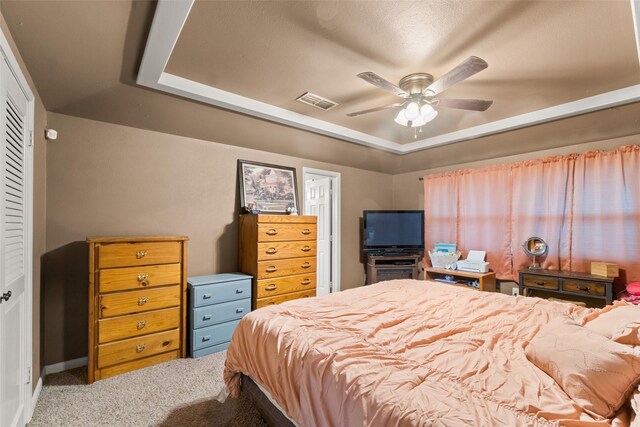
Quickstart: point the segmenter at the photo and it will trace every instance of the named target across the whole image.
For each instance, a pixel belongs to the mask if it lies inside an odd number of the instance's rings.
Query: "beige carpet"
[[[124,374],[86,385],[86,367],[47,376],[29,426],[66,427],[80,426],[84,427],[99,426],[125,427],[134,426],[160,426],[164,427],[193,426],[249,427],[266,425],[251,402],[243,398],[229,399],[222,405],[214,399],[223,387],[222,375],[226,351],[196,359],[181,359]]]

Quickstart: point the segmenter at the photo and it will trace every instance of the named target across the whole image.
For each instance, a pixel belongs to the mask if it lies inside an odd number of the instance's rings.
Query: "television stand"
[[[382,255],[367,255],[366,284],[368,285],[387,280],[402,279],[418,279],[419,275],[418,270],[419,263],[422,256],[417,254],[401,254],[395,255],[386,254]]]

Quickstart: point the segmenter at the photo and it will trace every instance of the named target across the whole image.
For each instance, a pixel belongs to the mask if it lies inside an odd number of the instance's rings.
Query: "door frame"
[[[326,177],[330,178],[332,191],[331,204],[332,238],[331,249],[332,253],[331,264],[331,274],[332,280],[331,293],[338,292],[341,290],[340,276],[341,270],[340,260],[341,236],[341,224],[340,220],[341,204],[341,174],[337,172],[318,169],[307,167],[303,167],[303,213],[306,206],[306,181],[308,175],[313,175]]]
[[[0,54],[7,64],[9,69],[16,79],[18,84],[25,96],[27,101],[25,142],[24,146],[25,154],[25,200],[26,204],[25,219],[25,287],[24,296],[25,300],[24,321],[26,334],[23,338],[26,342],[19,343],[25,347],[24,367],[26,367],[23,377],[26,385],[24,395],[24,420],[26,424],[31,420],[39,390],[33,390],[33,261],[33,199],[34,169],[33,165],[34,157],[34,135],[35,97],[25,77],[8,40],[5,35],[4,31],[0,28]]]

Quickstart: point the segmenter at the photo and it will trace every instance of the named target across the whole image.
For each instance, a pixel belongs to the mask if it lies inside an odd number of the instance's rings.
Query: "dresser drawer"
[[[192,316],[192,328],[195,329],[209,326],[242,318],[247,313],[251,311],[251,302],[250,298],[244,298],[246,299],[211,305],[193,309]]]
[[[202,285],[192,288],[193,303],[193,307],[197,307],[248,298],[251,294],[251,279],[207,285]]]
[[[316,288],[316,273],[310,273],[308,274],[298,275],[272,279],[263,279],[257,281],[257,291],[256,298],[262,298],[269,297],[288,293],[308,290]]]
[[[138,359],[178,349],[179,347],[179,329],[152,334],[101,345],[98,346],[98,368],[101,368],[132,360]]]
[[[100,296],[100,313],[102,318],[147,311],[176,306],[180,306],[181,302],[180,285],[166,287],[114,293]]]
[[[103,293],[126,290],[140,289],[181,283],[181,265],[179,264],[170,264],[108,269],[102,270],[98,272],[99,292]]]
[[[180,326],[180,308],[176,308],[166,309],[136,314],[104,319],[99,320],[98,335],[98,342],[101,344],[113,341],[157,332],[177,328]]]
[[[578,294],[600,296],[605,296],[606,292],[606,286],[602,283],[576,280],[568,279],[563,279],[562,285],[563,291],[570,292]]]
[[[194,358],[198,358],[206,355],[211,354],[225,350],[229,347],[230,343],[231,342],[223,342],[225,343],[215,345],[198,350],[194,351],[192,351],[192,357]]]
[[[307,241],[299,241],[295,242],[278,242],[258,243],[258,261],[266,260],[291,258],[316,256],[316,243]]]
[[[104,379],[134,370],[147,367],[177,359],[180,357],[180,351],[176,350],[141,359],[137,359],[132,361],[110,366],[101,370],[100,371],[100,379]]]
[[[555,290],[559,290],[559,279],[554,277],[537,276],[529,275],[524,275],[524,287],[531,287],[543,289]]]
[[[316,289],[311,290],[280,295],[272,297],[264,298],[260,298],[256,300],[256,309],[267,306],[272,305],[280,304],[284,302],[302,298],[307,298],[316,296]]]
[[[301,258],[267,261],[261,261],[257,263],[257,279],[267,279],[285,276],[309,273],[316,271],[316,257],[309,257],[307,258]]]
[[[316,224],[304,224],[270,223],[260,223],[257,225],[258,231],[258,242],[265,242],[288,241],[296,240],[315,241],[317,237],[317,228]]]
[[[237,320],[220,324],[204,328],[198,329],[192,332],[192,350],[196,350],[200,349],[225,342],[230,341],[233,333],[241,320]]]
[[[123,243],[105,244],[97,246],[97,263],[99,269],[108,268],[160,264],[179,263],[181,260],[181,248],[182,246],[180,242],[136,242],[134,243]]]

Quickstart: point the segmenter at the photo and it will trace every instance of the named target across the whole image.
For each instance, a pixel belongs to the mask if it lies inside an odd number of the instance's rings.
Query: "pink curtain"
[[[457,175],[453,173],[424,176],[424,180],[425,246],[425,258],[428,258],[427,251],[432,250],[436,242],[451,243],[455,243],[457,236],[457,204],[458,200],[457,191]]]
[[[575,164],[571,251],[571,271],[590,271],[590,261],[604,261],[617,263],[626,272],[626,281],[640,281],[640,146],[634,145],[621,148],[611,152],[588,152],[578,157]]]
[[[518,271],[530,265],[531,261],[522,248],[523,241],[533,236],[540,237],[548,243],[548,252],[546,256],[538,261],[543,269],[570,270],[570,247],[571,231],[570,216],[573,188],[573,174],[575,155],[570,155],[517,163],[512,166],[513,191],[511,227],[512,233],[513,277],[517,278]]]
[[[499,279],[512,279],[511,253],[510,249],[511,237],[511,207],[512,191],[510,165],[497,165],[488,168],[460,171],[458,179],[458,246],[465,257],[468,250],[483,250],[487,252],[487,260]]]

